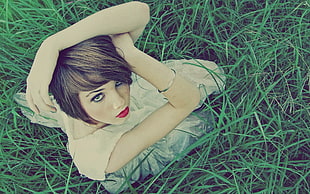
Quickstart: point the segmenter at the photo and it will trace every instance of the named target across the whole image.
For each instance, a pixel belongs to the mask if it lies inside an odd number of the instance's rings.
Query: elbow
[[[138,12],[135,12],[141,14],[141,19],[143,19],[143,24],[145,25],[149,22],[150,18],[150,9],[148,4],[138,1],[132,1],[134,2],[130,2],[135,6],[137,10],[136,11]]]
[[[191,99],[189,105],[190,103],[189,107],[190,106],[192,110],[196,109],[200,102],[200,98],[201,98],[199,89],[195,87],[194,91],[193,91]]]
[[[185,98],[187,99],[184,99],[183,103],[178,106],[179,107],[185,111],[187,112],[191,112],[195,110],[199,104],[200,102],[200,91],[197,89],[199,88],[193,87],[191,91],[189,92],[187,97]]]

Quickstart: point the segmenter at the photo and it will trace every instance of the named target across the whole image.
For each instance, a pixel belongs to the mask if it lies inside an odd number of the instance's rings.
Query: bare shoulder
[[[80,139],[85,137],[89,135],[94,133],[95,132],[100,129],[100,128],[95,125],[91,125],[84,122],[80,120],[74,119],[72,119],[71,126],[73,130],[72,129],[72,134],[71,134],[74,139]]]

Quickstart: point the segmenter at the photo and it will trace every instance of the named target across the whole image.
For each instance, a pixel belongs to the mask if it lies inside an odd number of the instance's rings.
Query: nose
[[[125,103],[125,99],[115,90],[112,95],[112,105],[114,109],[118,109],[123,108],[123,107]]]

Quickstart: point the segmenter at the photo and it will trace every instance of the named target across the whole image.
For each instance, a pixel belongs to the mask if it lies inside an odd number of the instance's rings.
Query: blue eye
[[[95,103],[102,101],[104,97],[104,94],[102,93],[100,93],[96,95],[90,100],[93,102],[97,102]]]
[[[115,83],[115,87],[119,87],[119,86],[123,85],[123,82],[116,81]]]

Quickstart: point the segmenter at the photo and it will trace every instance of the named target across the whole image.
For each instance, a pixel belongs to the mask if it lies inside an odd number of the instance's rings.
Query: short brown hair
[[[62,110],[71,117],[82,120],[89,123],[94,123],[94,122],[85,111],[82,107],[79,98],[79,92],[93,90],[110,81],[116,81],[130,84],[132,83],[130,66],[117,52],[109,36],[96,36],[98,37],[91,38],[81,42],[71,47],[65,49],[60,52],[57,63],[50,86],[50,90]]]

